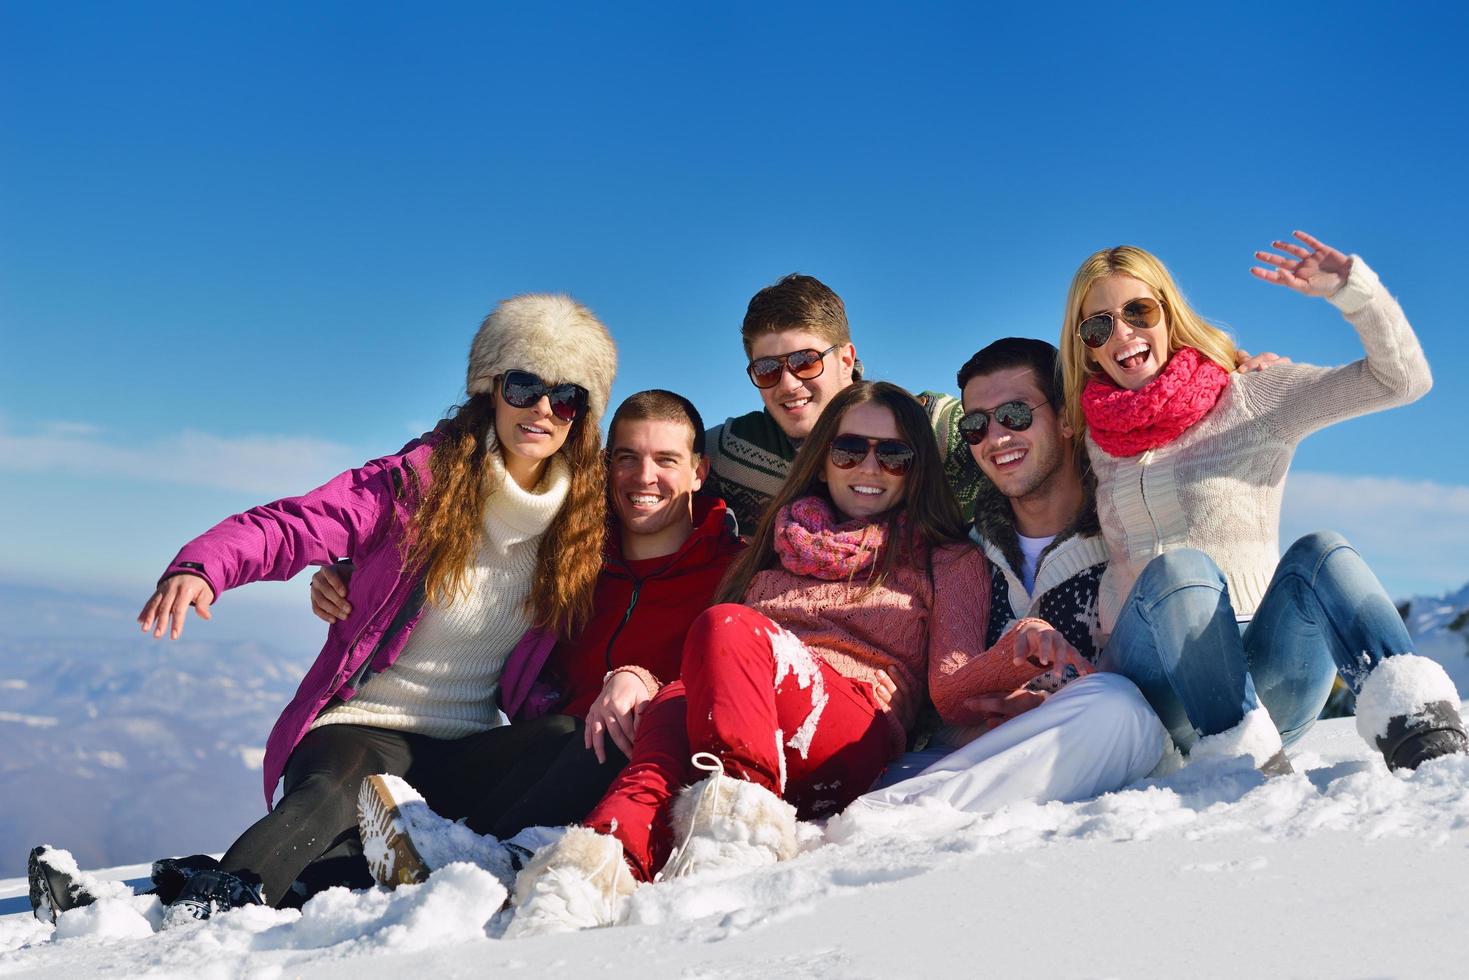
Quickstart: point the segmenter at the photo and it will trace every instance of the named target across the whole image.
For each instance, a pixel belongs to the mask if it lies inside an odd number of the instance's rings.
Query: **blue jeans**
[[[1191,549],[1170,550],[1149,562],[1135,583],[1101,658],[1100,668],[1123,674],[1138,686],[1181,748],[1188,749],[1199,737],[1220,733],[1237,725],[1247,713],[1263,703],[1287,746],[1302,736],[1317,719],[1338,671],[1355,694],[1380,659],[1414,649],[1400,614],[1360,555],[1338,533],[1317,531],[1296,542],[1284,555],[1253,618],[1241,636],[1223,574],[1205,553]]]

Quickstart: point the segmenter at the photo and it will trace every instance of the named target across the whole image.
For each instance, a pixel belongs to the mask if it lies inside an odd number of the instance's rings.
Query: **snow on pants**
[[[853,810],[882,809],[931,799],[968,812],[990,812],[1016,802],[1074,802],[1114,791],[1147,776],[1161,760],[1167,741],[1165,729],[1137,687],[1119,674],[1095,673],[1071,682],[1040,705],[1016,717],[943,757],[918,775],[864,795],[853,803]]]
[[[692,754],[706,751],[720,758],[728,775],[757,783],[793,803],[801,820],[835,814],[869,786],[893,753],[894,733],[869,684],[844,677],[815,656],[795,636],[746,606],[725,603],[704,611],[691,627],[684,648],[681,681],[666,685],[643,711],[630,762],[584,824],[621,840],[630,867],[640,880],[650,880],[669,858],[674,832],[668,818],[678,790],[707,775],[691,765]]]

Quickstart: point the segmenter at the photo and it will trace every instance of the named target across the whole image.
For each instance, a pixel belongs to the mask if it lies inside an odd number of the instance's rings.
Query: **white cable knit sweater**
[[[1358,332],[1367,357],[1335,369],[1292,363],[1249,374],[1233,373],[1217,404],[1206,416],[1169,444],[1133,457],[1111,457],[1087,434],[1087,446],[1099,483],[1097,494],[1098,515],[1112,559],[1100,582],[1101,631],[1109,635],[1138,575],[1152,557],[1183,546],[1207,552],[1225,574],[1235,612],[1249,617],[1259,605],[1280,557],[1279,524],[1283,486],[1296,445],[1307,435],[1337,421],[1413,401],[1428,391],[1432,383],[1428,363],[1402,310],[1359,256],[1353,256],[1348,282],[1330,298]]]
[[[324,711],[312,725],[358,724],[451,739],[487,731],[501,722],[494,698],[506,658],[531,624],[525,602],[530,592],[540,538],[563,505],[570,487],[570,471],[559,455],[552,458],[546,474],[534,492],[527,492],[506,475],[497,453],[490,453],[488,479],[498,483],[485,508],[483,538],[469,568],[469,593],[446,607],[426,602],[421,618],[392,667],[369,677],[355,696]]]

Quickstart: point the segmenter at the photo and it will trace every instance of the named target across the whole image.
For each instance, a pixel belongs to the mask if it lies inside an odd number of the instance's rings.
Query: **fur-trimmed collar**
[[[1009,500],[986,478],[975,501],[974,528],[981,537],[990,542],[1003,554],[1012,571],[1018,574],[1024,563],[1020,542]],[[1099,535],[1101,531],[1096,509],[1096,481],[1089,465],[1083,468],[1083,504],[1075,519],[1053,539],[1041,553],[1039,561],[1044,561],[1045,557],[1067,539],[1079,535]]]

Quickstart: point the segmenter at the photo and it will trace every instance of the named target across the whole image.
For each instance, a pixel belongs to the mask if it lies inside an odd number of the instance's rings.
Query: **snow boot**
[[[361,785],[358,800],[359,829],[364,856],[376,882],[388,888],[424,882],[431,873],[451,863],[468,862],[492,873],[510,892],[515,876],[511,853],[494,836],[477,834],[462,824],[434,814],[420,794],[403,779],[389,774],[367,776]]]
[[[683,837],[659,877],[672,878],[712,869],[759,867],[791,858],[798,852],[796,808],[762,786],[747,780],[724,776],[722,761],[711,753],[698,752],[693,758],[694,765],[712,774],[700,782],[685,788],[673,805],[672,826],[686,828]]]
[[[1190,764],[1212,760],[1225,760],[1239,758],[1249,758],[1257,770],[1268,777],[1290,775],[1295,772],[1283,747],[1279,733],[1267,710],[1262,705],[1248,712],[1240,722],[1226,731],[1200,738],[1189,751]]]
[[[46,845],[34,847],[28,857],[29,896],[33,914],[38,920],[54,924],[61,913],[70,909],[94,904],[97,897],[80,881],[77,866],[69,853]]]
[[[193,920],[209,919],[212,915],[248,905],[265,905],[260,884],[248,882],[236,874],[217,869],[198,871],[188,878],[175,901],[168,906],[164,926],[173,926]]]
[[[218,870],[220,866],[217,860],[207,855],[200,854],[179,858],[165,858],[153,862],[150,872],[150,878],[154,893],[165,906],[170,905],[176,900],[187,882],[195,873],[206,870]]]
[[[1421,764],[1435,758],[1469,752],[1469,740],[1460,714],[1458,690],[1439,664],[1425,657],[1407,654],[1384,658],[1363,683],[1357,698],[1357,731],[1381,752],[1390,770],[1416,770]]]
[[[1416,770],[1422,763],[1447,755],[1464,754],[1469,750],[1469,739],[1456,705],[1446,700],[1426,704],[1417,712],[1411,715],[1390,718],[1386,733],[1376,737],[1375,742],[1390,769]]]
[[[584,827],[570,827],[558,841],[540,849],[516,879],[513,903],[515,910],[503,936],[506,940],[617,924],[626,899],[638,886],[625,861],[620,840]]]

